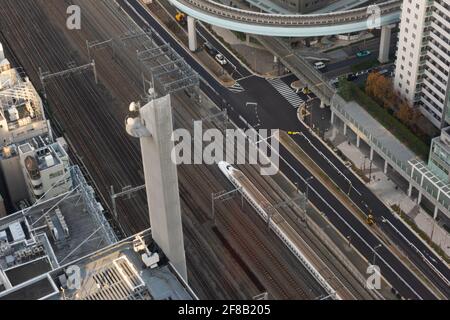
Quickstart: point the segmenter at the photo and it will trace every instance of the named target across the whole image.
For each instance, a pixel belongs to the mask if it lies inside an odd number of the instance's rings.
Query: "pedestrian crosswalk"
[[[268,82],[286,99],[293,107],[298,108],[305,101],[299,97],[287,84],[277,77],[276,79],[267,79]]]
[[[229,90],[233,92],[239,93],[245,91],[245,89],[237,82],[236,82],[232,85],[234,86],[229,87]]]

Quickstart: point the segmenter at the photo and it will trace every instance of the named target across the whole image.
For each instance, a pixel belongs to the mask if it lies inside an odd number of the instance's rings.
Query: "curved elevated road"
[[[254,12],[231,7],[209,0],[169,0],[171,4],[188,15],[201,21],[224,28],[246,33],[269,36],[294,37],[303,37],[320,36],[342,34],[361,31],[395,23],[400,20],[400,12],[401,0],[392,0],[373,6],[338,12],[321,14],[295,15],[286,15]],[[373,16],[379,16],[379,19],[374,19]]]

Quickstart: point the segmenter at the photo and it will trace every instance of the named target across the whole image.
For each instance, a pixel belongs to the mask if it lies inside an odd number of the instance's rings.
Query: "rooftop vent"
[[[11,121],[17,121],[19,118],[19,113],[16,107],[14,106],[8,109],[9,116]]]
[[[45,155],[45,160],[47,167],[50,167],[54,165],[55,163],[53,156],[51,154],[46,156]]]

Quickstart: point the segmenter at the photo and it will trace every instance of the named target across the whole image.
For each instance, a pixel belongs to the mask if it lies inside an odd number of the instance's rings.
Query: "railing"
[[[256,12],[235,8],[208,0],[169,0],[172,2],[177,2],[198,10],[199,9],[210,14],[223,17],[229,19],[241,21],[250,23],[267,25],[272,26],[306,26],[333,25],[337,23],[347,23],[367,20],[371,15],[370,11],[367,7],[331,13],[300,15],[290,15],[263,13]],[[399,11],[402,1],[400,0],[391,0],[377,5],[380,10],[380,14],[384,15]]]
[[[88,211],[97,226],[102,228],[104,232],[105,239],[108,245],[116,243],[118,241],[117,237],[114,232],[109,223],[106,219],[102,210],[100,203],[96,199],[94,190],[87,182],[79,167],[77,166],[73,166],[71,171],[71,175],[73,183],[73,187],[80,187],[80,193],[85,203],[87,211]]]

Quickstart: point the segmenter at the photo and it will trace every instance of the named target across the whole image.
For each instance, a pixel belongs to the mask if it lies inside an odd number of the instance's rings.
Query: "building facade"
[[[72,186],[71,176],[69,173],[70,164],[68,155],[64,147],[65,142],[62,138],[58,138],[56,142],[52,142],[47,136],[38,136],[19,144],[13,144],[3,147],[0,151],[0,166],[3,172],[11,201],[17,203],[24,200],[34,203],[39,199],[46,200],[69,191]]]
[[[411,105],[418,106],[423,114],[438,128],[445,128],[450,121],[450,90],[449,85],[450,69],[449,65],[450,57],[450,0],[403,0],[398,47],[394,87]]]
[[[450,183],[450,127],[447,127],[441,130],[441,135],[433,139],[430,150],[428,166],[444,183]]]

